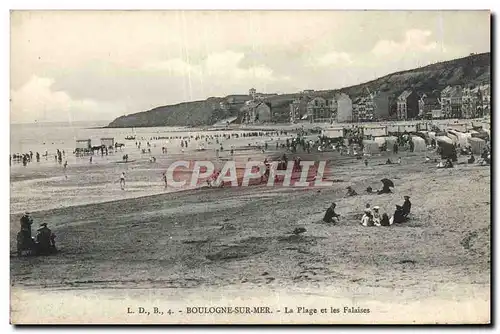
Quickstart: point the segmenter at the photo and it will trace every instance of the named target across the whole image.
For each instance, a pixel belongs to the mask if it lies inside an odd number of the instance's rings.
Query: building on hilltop
[[[404,91],[398,96],[397,101],[397,120],[405,120],[412,119],[416,118],[419,114],[419,98],[416,92],[408,89]]]

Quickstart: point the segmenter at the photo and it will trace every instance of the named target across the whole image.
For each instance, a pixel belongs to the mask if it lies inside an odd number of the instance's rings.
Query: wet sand
[[[453,169],[436,169],[434,163],[423,165],[423,154],[402,154],[402,165],[378,165],[386,160],[388,156],[372,157],[367,168],[362,161],[332,153],[311,154],[310,158],[330,157],[331,173],[324,177],[338,181],[328,188],[292,188],[257,186],[242,188],[202,189],[36,212],[35,220],[48,221],[56,234],[61,253],[54,256],[25,259],[11,257],[12,321],[17,322],[36,322],[37,318],[29,310],[38,309],[43,320],[60,322],[62,313],[69,322],[80,320],[102,322],[124,321],[134,323],[145,321],[161,323],[192,321],[199,323],[226,321],[291,323],[296,322],[415,322],[419,323],[489,321],[490,257],[490,167],[458,165]],[[316,318],[309,316],[268,315],[264,317],[177,315],[176,320],[166,317],[143,319],[126,315],[128,305],[150,304],[156,298],[162,306],[187,307],[190,302],[197,305],[246,303],[250,300],[260,305],[269,304],[276,308],[287,306],[341,304],[351,303],[374,310],[369,316]],[[396,204],[402,204],[403,195],[410,195],[413,206],[410,221],[397,227],[360,227],[359,218],[366,203],[381,206],[381,212],[392,213]],[[376,195],[362,194],[365,187],[379,188],[385,176],[395,181],[394,194]],[[335,225],[324,224],[321,220],[331,201],[335,201],[342,221]],[[11,214],[11,251],[15,251],[15,240],[20,214]],[[353,186],[360,196],[343,198],[347,184]],[[291,231],[300,225],[308,230],[302,236],[292,236]],[[58,302],[50,312],[41,305]],[[30,296],[37,296],[37,303],[25,304]],[[308,160],[307,154],[301,154],[303,160]]]

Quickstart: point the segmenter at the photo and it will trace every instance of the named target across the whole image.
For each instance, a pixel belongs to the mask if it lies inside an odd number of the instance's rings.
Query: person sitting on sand
[[[384,184],[383,188],[381,190],[377,191],[377,194],[383,194],[392,193],[392,192],[388,185]]]
[[[392,162],[389,157],[386,162],[386,164],[392,164]]]
[[[403,210],[402,206],[398,205],[396,205],[396,209],[393,215],[390,220],[390,224],[392,225],[394,224],[403,223],[405,220],[405,218],[403,214]]]
[[[380,216],[379,210],[379,206],[374,206],[373,209],[373,214],[372,212],[373,218],[373,222],[375,226],[380,226],[381,214]]]
[[[373,226],[373,217],[372,213],[370,209],[365,209],[364,212],[364,214],[361,219],[361,225],[366,227],[371,226]]]
[[[425,162],[423,163],[429,163],[431,159],[429,158],[431,157],[427,156],[425,158]]]
[[[345,197],[356,196],[357,194],[355,190],[350,186],[349,186],[345,189],[347,189],[347,193],[346,193]]]
[[[410,197],[408,196],[404,196],[404,202],[402,208],[403,213],[402,213],[404,217],[407,217],[409,214],[411,210],[411,206]]]
[[[391,224],[390,225],[390,220],[387,214],[388,213],[384,213],[382,216],[381,220],[380,221],[380,226],[390,226]]]
[[[328,208],[324,216],[323,221],[326,223],[334,223],[339,220],[340,215],[335,212],[336,205],[333,201],[331,205],[329,208]]]
[[[369,194],[372,194],[373,192],[372,186],[371,188],[370,186],[366,188],[366,192]]]
[[[398,157],[398,159],[397,164],[401,164],[401,157]]]
[[[473,154],[471,154],[469,159],[466,161],[470,164],[473,164],[475,162],[475,158]]]
[[[37,231],[36,240],[38,244],[39,249],[42,254],[45,254],[50,252],[50,248],[54,245],[54,239],[52,233],[52,231],[47,227],[47,223],[43,223],[39,225],[41,226]]]
[[[453,164],[450,158],[448,158],[445,163],[444,166],[444,168],[453,168]]]

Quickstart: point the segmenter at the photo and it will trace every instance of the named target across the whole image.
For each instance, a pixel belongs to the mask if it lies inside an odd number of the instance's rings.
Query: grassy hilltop
[[[352,98],[366,94],[368,90],[373,91],[381,90],[390,94],[394,100],[403,91],[408,88],[412,88],[420,93],[432,94],[432,92],[439,91],[449,85],[473,85],[490,82],[491,70],[491,56],[489,52],[480,54],[474,54],[466,57],[434,64],[410,70],[390,74],[369,82],[336,90],[317,91],[307,95],[311,97],[319,96],[327,98],[333,97],[336,92],[345,92]],[[107,127],[139,127],[162,126],[193,126],[210,125],[232,116],[238,116],[238,112],[244,102],[249,99],[249,95],[231,95],[224,97],[212,97],[202,101],[185,102],[174,105],[162,106],[149,110],[119,117],[111,122]],[[273,109],[274,119],[278,122],[284,122],[288,121],[289,105],[294,99],[305,95],[299,93],[271,95],[266,97],[265,101],[271,103]],[[228,98],[233,98],[234,102],[229,109],[224,110],[220,108],[220,102],[228,101]]]

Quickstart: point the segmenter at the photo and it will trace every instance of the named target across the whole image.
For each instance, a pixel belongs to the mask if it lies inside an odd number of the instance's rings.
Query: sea
[[[226,129],[210,129],[178,127],[120,128],[105,128],[108,122],[98,122],[50,123],[10,124],[10,155],[33,152],[33,161],[25,166],[19,161],[11,160],[10,165],[10,208],[12,214],[37,211],[159,194],[180,189],[165,189],[163,181],[163,173],[173,161],[201,159],[206,160],[216,160],[216,149],[221,146],[214,140],[194,140],[197,135],[219,135],[230,132]],[[230,148],[264,145],[265,140],[273,145],[277,141],[285,140],[286,136],[274,137],[243,137],[224,140],[225,151],[220,153],[221,161],[230,159],[247,161],[249,154],[259,159],[263,159],[261,152],[257,150],[253,152],[236,150],[234,157],[229,155]],[[126,144],[122,149],[105,155],[97,154],[92,156],[92,163],[89,156],[78,157],[74,153],[77,140],[91,139],[91,146],[101,145],[101,138],[114,138],[114,142]],[[126,172],[126,191],[121,190],[119,182],[121,172]],[[62,165],[55,158],[57,149],[64,153]],[[181,138],[188,140],[188,147],[181,147]],[[129,163],[121,163],[125,154],[129,155]],[[41,160],[37,163],[35,157],[37,151],[41,154]],[[142,152],[142,148],[147,149],[149,141],[151,152]],[[241,134],[255,130],[241,130],[234,130]],[[167,148],[167,154],[163,154],[162,147]],[[136,143],[141,143],[141,149],[138,149]],[[127,140],[132,135],[136,140]],[[150,157],[155,157],[156,161],[152,162]],[[67,160],[67,168],[63,166]]]

